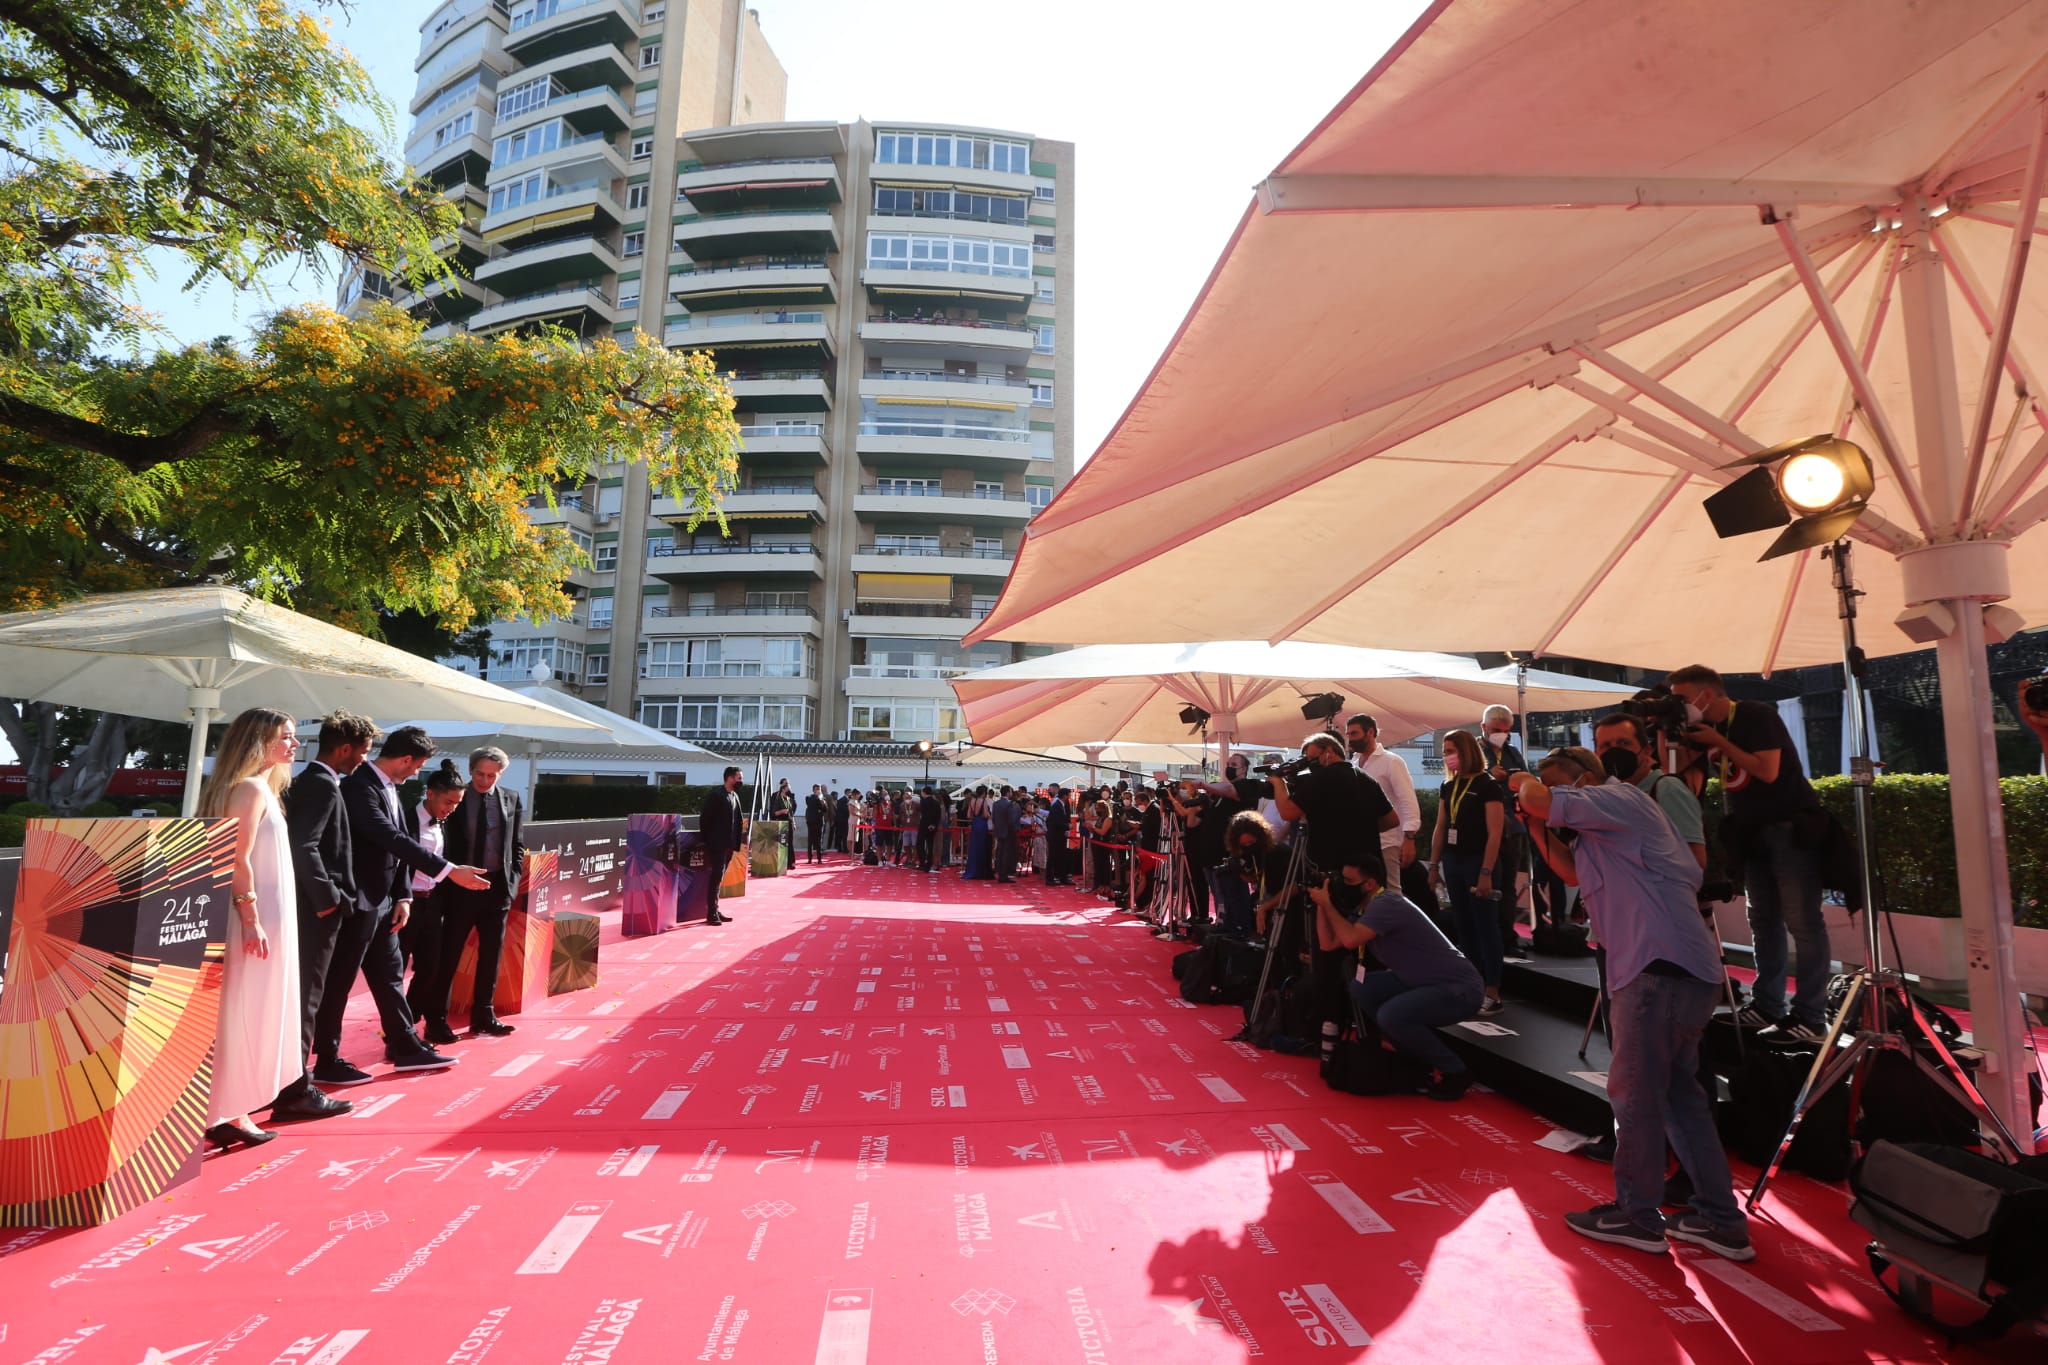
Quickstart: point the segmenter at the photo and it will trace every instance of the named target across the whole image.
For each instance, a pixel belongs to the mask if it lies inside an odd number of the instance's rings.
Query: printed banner
[[[547,995],[554,972],[556,905],[569,894],[559,883],[560,856],[552,851],[528,851],[525,855],[520,890],[508,914],[497,988],[493,996],[494,1010],[501,1014],[518,1014]],[[468,1011],[473,1001],[477,950],[474,934],[464,944],[450,993],[449,1010],[459,1013]],[[594,942],[590,964],[591,981],[595,980]]]
[[[529,852],[552,852],[558,857],[556,910],[571,909],[591,914],[620,910],[623,903],[626,866],[627,818],[618,817],[603,819],[536,822],[525,825],[525,844]]]
[[[749,832],[750,857],[747,870],[749,875],[757,877],[776,877],[786,872],[788,867],[787,839],[790,826],[788,821],[771,821],[763,819],[752,822]],[[745,893],[743,886],[729,894],[739,895]],[[722,885],[721,896],[728,894]]]
[[[235,831],[228,820],[31,820],[24,843],[0,1001],[0,1226],[87,1226],[109,1221],[195,1175],[208,1112]]]
[[[676,922],[676,916],[669,908],[677,903],[677,870],[675,856],[677,816],[645,813],[628,816],[626,824],[626,853],[623,886],[622,933],[627,937],[641,937],[663,933]]]

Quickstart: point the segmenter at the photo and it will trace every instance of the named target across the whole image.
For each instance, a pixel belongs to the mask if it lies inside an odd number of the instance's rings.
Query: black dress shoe
[[[732,922],[730,917],[714,911],[709,914],[706,921],[708,925],[717,926]]]
[[[484,1035],[494,1037],[506,1037],[516,1032],[516,1027],[492,1016],[479,1020],[472,1020],[470,1027],[471,1036]]]
[[[423,1032],[426,1043],[433,1045],[449,1045],[459,1041],[458,1037],[444,1019],[428,1019],[424,1026]]]
[[[333,1117],[351,1112],[353,1107],[350,1102],[336,1099],[319,1090],[309,1087],[305,1092],[292,1098],[275,1103],[270,1110],[271,1122],[311,1120]]]
[[[237,1145],[256,1146],[272,1141],[278,1136],[275,1132],[243,1127],[233,1123],[221,1123],[204,1130],[203,1137],[208,1143],[222,1151],[226,1151]]]

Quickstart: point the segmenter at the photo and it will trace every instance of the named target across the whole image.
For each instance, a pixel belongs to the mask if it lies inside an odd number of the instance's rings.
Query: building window
[[[1053,202],[1056,198],[1056,187],[1048,184],[1041,184],[1034,187],[1034,198],[1041,202]]]
[[[626,207],[630,210],[643,210],[647,208],[649,200],[649,186],[645,183],[628,186],[627,192]],[[641,234],[644,243],[644,233]]]
[[[925,556],[937,554],[940,548],[940,538],[936,535],[892,534],[876,534],[873,550],[876,554]]]
[[[940,743],[964,737],[957,705],[947,701],[853,696],[849,698],[847,740],[873,742],[908,742],[927,738]]]
[[[631,143],[631,159],[637,161],[651,158],[654,146],[654,139],[650,137],[633,139]]]
[[[602,685],[608,683],[609,667],[609,652],[590,652],[586,656],[584,680],[587,685]]]
[[[1053,234],[1036,234],[1033,239],[1032,250],[1037,253],[1044,254],[1050,254],[1057,251],[1056,238]]]
[[[873,206],[877,214],[904,216],[931,216],[1020,225],[1026,221],[1028,201],[1021,196],[1003,195],[952,189],[936,189],[902,186],[876,186]]]
[[[649,25],[659,23],[665,19],[666,5],[665,0],[655,3],[648,3],[643,6],[642,23]]]
[[[1039,383],[1035,382],[1030,385],[1033,404],[1037,406],[1051,406],[1054,402],[1054,386],[1050,383]]]
[[[659,93],[658,89],[637,90],[634,97],[633,112],[637,114],[654,112],[658,104]]]
[[[625,257],[636,257],[644,254],[646,235],[644,231],[623,233],[621,245],[621,255]]]
[[[883,163],[950,166],[990,170],[1021,175],[1029,173],[1029,143],[1010,140],[903,131],[878,133],[876,160]]]
[[[1055,297],[1055,284],[1050,280],[1041,279],[1037,283],[1037,298],[1042,301],[1051,302]]]
[[[1001,500],[1003,496],[1003,488],[1001,482],[990,482],[976,481],[973,485],[974,495],[978,498],[994,500]]]
[[[1026,501],[1033,510],[1042,510],[1051,504],[1054,491],[1050,485],[1032,484],[1025,488]]]
[[[973,542],[973,547],[977,557],[1001,557],[1003,550],[1003,545],[1000,537],[984,537],[976,536]]]
[[[570,539],[587,557],[593,549],[593,540],[590,533],[573,527],[566,527],[567,534]]]
[[[613,597],[591,597],[589,605],[589,625],[594,628],[608,628],[613,624],[615,600]]]
[[[748,609],[764,609],[802,614],[808,613],[810,609],[808,594],[802,591],[747,591],[744,604]]]
[[[661,61],[662,51],[662,43],[643,43],[640,49],[639,58],[639,65],[642,70],[658,67]]]
[[[494,167],[501,167],[561,146],[564,129],[563,120],[554,119],[496,139],[493,145],[492,163]]]
[[[496,214],[543,198],[545,177],[538,171],[519,180],[498,186],[491,191],[488,212]]]
[[[672,555],[675,550],[675,539],[672,533],[647,536],[645,553],[650,557]]]
[[[1042,354],[1052,354],[1055,350],[1055,326],[1051,324],[1043,324],[1036,327],[1036,338],[1034,344],[1034,352]]]
[[[592,550],[593,569],[600,572],[614,571],[617,566],[618,552],[619,546],[615,540],[595,544]]]
[[[641,296],[640,281],[631,281],[619,284],[616,303],[619,308],[636,308],[639,304]]]
[[[650,697],[641,699],[638,718],[642,723],[672,735],[705,738],[748,738],[765,735],[790,739],[809,738],[812,721],[810,700],[796,697],[724,696],[715,698],[691,699]]]
[[[940,271],[1026,278],[1031,272],[1030,253],[1022,244],[985,238],[917,233],[874,233],[869,236],[868,268],[920,271]]]
[[[544,664],[559,677],[570,679],[581,676],[584,670],[584,647],[578,642],[546,638],[494,638],[491,647],[490,666],[499,678],[516,681],[530,678],[536,664]]]
[[[545,77],[512,87],[499,93],[496,106],[496,119],[501,121],[546,104],[555,95],[568,93],[565,86],[552,77]]]

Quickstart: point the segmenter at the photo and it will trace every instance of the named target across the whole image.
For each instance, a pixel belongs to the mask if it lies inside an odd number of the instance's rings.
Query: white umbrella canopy
[[[2025,1109],[2007,876],[1984,655],[1987,601],[2039,625],[2048,613],[2048,276],[2027,266],[2048,159],[2048,0],[1647,2],[1640,0],[1440,0],[1264,183],[1189,316],[1108,440],[1033,527],[997,608],[966,638],[1083,642],[1205,635],[1547,652],[1632,663],[1764,670],[1840,659],[1836,601],[1816,550],[1757,564],[1763,537],[1717,542],[1700,505],[1745,454],[1819,433],[1846,435],[1872,455],[1877,487],[1855,537],[1868,651],[1889,654],[1938,640],[1973,1009],[2009,1128]],[[1916,639],[1886,625],[1907,608],[1926,608]]]
[[[530,798],[538,776],[538,765],[541,758],[574,755],[608,758],[672,761],[691,758],[723,764],[726,759],[710,750],[672,736],[555,687],[541,684],[504,689],[561,713],[574,722],[548,725],[507,724],[491,721],[414,720],[406,723],[421,725],[438,741],[460,740],[472,748],[494,746],[527,758],[526,790]]]
[[[1344,713],[1368,712],[1377,720],[1384,742],[1398,743],[1436,729],[1473,723],[1489,703],[1515,707],[1520,686],[1529,711],[1572,711],[1611,706],[1633,694],[1632,687],[1534,670],[1521,680],[1513,667],[1489,670],[1462,656],[1363,649],[1301,642],[1222,641],[1199,643],[1088,646],[963,675],[953,680],[966,724],[979,743],[1041,750],[1074,734],[1109,734],[1124,742],[1169,745],[1189,732],[1179,712],[1192,704],[1210,713],[1209,732],[1221,742],[1292,747],[1319,725],[1301,718],[1303,698],[1328,691],[1344,696]]]
[[[593,724],[463,673],[227,588],[195,587],[86,597],[54,609],[0,615],[0,690],[14,697],[162,720],[193,720],[184,812],[195,812],[207,723],[254,706],[270,706],[304,718],[344,708],[368,716],[409,713],[449,721],[480,719],[508,727],[540,726],[597,732]]]

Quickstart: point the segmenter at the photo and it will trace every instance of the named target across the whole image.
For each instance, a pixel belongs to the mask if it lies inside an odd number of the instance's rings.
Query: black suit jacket
[[[480,855],[486,841],[486,803],[498,802],[503,818],[504,840],[499,866],[483,868],[493,882],[489,892],[468,893],[489,898],[494,909],[509,907],[519,888],[524,868],[523,802],[519,794],[499,786],[481,795],[471,788],[444,827],[448,860],[458,865],[482,866]]]
[[[359,908],[354,872],[351,827],[337,775],[323,765],[311,763],[295,777],[285,793],[286,817],[291,844],[298,905],[309,914],[318,914],[336,906],[349,913]]]
[[[401,819],[394,819],[385,801],[381,778],[367,761],[342,782],[341,791],[351,828],[358,906],[366,912],[377,913],[396,900],[410,900],[409,870],[434,876],[450,865],[448,860],[435,855],[407,833]]]
[[[807,796],[805,802],[806,823],[820,825],[824,822],[827,813],[825,800],[819,794],[813,793]]]
[[[720,857],[728,856],[740,846],[741,816],[736,794],[727,792],[722,786],[709,794],[700,813],[699,828],[702,840],[709,851]]]
[[[1056,847],[1063,846],[1069,829],[1069,812],[1064,800],[1054,800],[1048,808],[1045,818],[1046,836],[1049,844]]]

